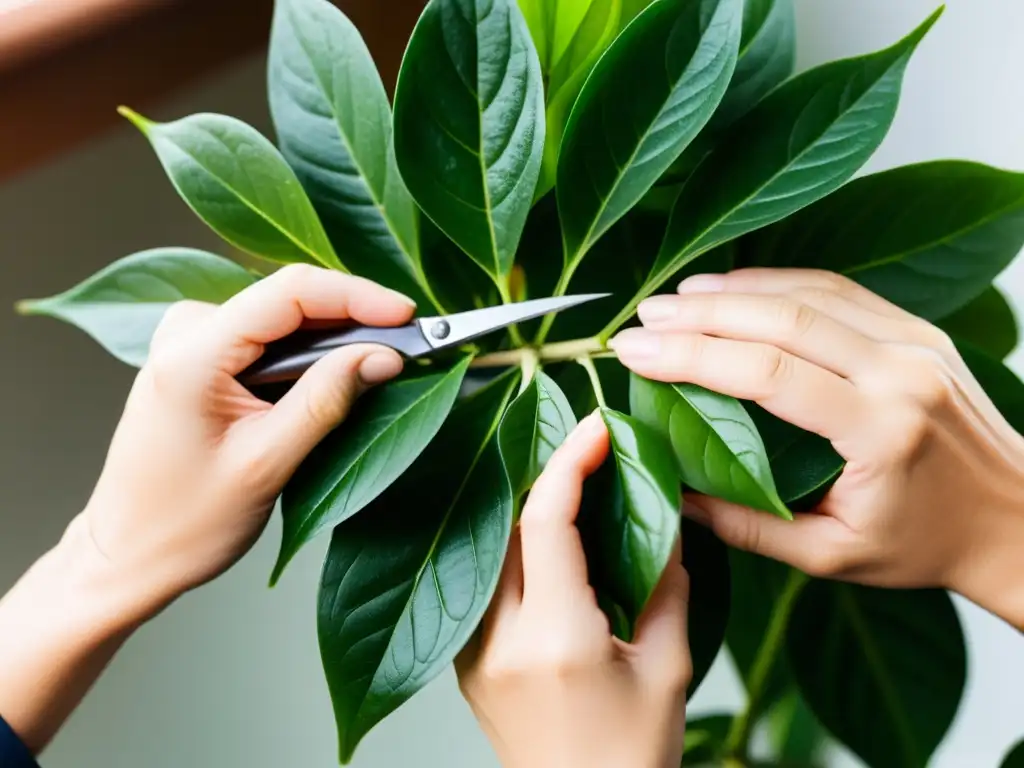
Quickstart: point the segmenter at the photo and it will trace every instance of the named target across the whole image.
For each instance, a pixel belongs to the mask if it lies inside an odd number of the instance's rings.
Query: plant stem
[[[607,406],[599,376],[592,358],[588,355],[583,355],[576,358],[576,362],[582,366],[587,373],[590,379],[598,405],[602,408],[606,408]]]
[[[574,256],[572,260],[567,263],[552,294],[552,297],[559,297],[564,296],[568,288],[574,273],[582,260],[585,251],[581,251],[578,255]],[[534,340],[535,346],[542,346],[556,318],[556,314],[548,314],[543,320],[537,335]]]
[[[746,761],[750,738],[760,712],[762,698],[777,657],[782,648],[790,617],[797,598],[810,579],[807,575],[794,569],[790,571],[787,581],[777,602],[763,642],[754,661],[747,684],[748,694],[747,706],[742,714],[733,721],[725,745],[726,755]]]
[[[530,348],[526,348],[520,364],[522,375],[521,374],[520,394],[527,388],[533,379],[539,367],[540,363],[539,355],[535,349]]]
[[[522,366],[525,357],[535,355],[540,362],[559,362],[578,359],[581,355],[606,356],[610,353],[593,338],[588,338],[550,344],[538,348],[528,347],[501,351],[478,357],[471,363],[471,367],[482,368]]]
[[[509,284],[511,275],[507,275],[502,278],[495,279],[495,283],[498,289],[503,304],[508,304],[513,303]],[[526,346],[526,342],[517,325],[513,324],[507,328],[513,346],[517,348],[521,348]]]

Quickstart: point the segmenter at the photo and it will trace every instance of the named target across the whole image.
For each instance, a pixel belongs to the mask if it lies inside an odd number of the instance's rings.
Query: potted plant
[[[588,485],[582,522],[594,586],[618,634],[627,637],[672,551],[681,485],[782,515],[813,506],[843,469],[826,441],[777,420],[755,405],[689,386],[669,386],[627,376],[606,344],[645,297],[689,274],[746,265],[811,266],[842,273],[949,332],[982,385],[1010,422],[1024,431],[1024,385],[1000,362],[1018,342],[1014,314],[991,282],[1024,247],[1024,175],[962,161],[931,162],[852,179],[885,137],[896,112],[904,70],[941,10],[887,49],[793,75],[796,18],[789,0],[429,0],[407,46],[392,106],[357,28],[327,0],[278,0],[271,33],[268,86],[277,145],[234,118],[204,113],[162,124],[121,109],[146,137],[184,201],[229,244],[262,260],[255,270],[192,248],[159,248],[125,257],[61,295],[20,304],[23,312],[54,316],[82,328],[126,364],[142,365],[153,329],[167,306],[180,299],[222,302],[279,264],[308,263],[361,274],[413,296],[425,315],[572,292],[611,291],[613,298],[485,340],[448,363],[419,366],[364,398],[346,425],[318,447],[282,494],[284,536],[273,582],[304,543],[334,531],[320,584],[318,633],[339,732],[341,762],[348,762],[365,734],[440,673],[470,638],[491,598],[518,508],[546,460],[583,413],[600,406],[616,457]],[[749,692],[745,709],[688,723],[686,761],[748,765],[752,729],[769,724],[774,764],[815,765],[829,739],[840,741],[873,767],[925,765],[959,708],[966,672],[964,636],[948,595],[941,590],[887,591],[824,581],[725,547],[712,534],[684,523],[684,561],[692,580],[691,627],[696,689],[724,642]],[[483,372],[486,380],[467,394],[466,377]]]

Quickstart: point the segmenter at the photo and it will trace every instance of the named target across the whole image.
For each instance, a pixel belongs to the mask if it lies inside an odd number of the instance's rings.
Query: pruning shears
[[[359,343],[373,343],[388,346],[408,358],[428,357],[440,351],[455,348],[477,338],[513,325],[609,296],[605,293],[551,297],[506,304],[447,315],[419,318],[408,324],[395,327],[352,326],[324,331],[299,331],[268,346],[259,360],[239,375],[239,382],[248,387],[294,381],[318,360],[339,347]]]

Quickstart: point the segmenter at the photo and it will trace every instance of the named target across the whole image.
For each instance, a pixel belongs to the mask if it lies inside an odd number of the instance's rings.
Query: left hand
[[[602,464],[609,451],[607,430],[595,413],[582,422],[553,456],[531,491],[511,543],[497,593],[484,620],[479,638],[463,651],[456,663],[461,688],[505,768],[678,768],[683,752],[685,693],[691,674],[686,628],[688,581],[677,549],[638,624],[633,644],[615,639],[588,583],[586,560],[576,522],[584,480]]]

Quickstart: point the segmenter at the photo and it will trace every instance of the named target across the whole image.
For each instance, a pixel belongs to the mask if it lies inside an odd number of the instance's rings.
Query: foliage
[[[1019,339],[1013,312],[991,283],[1024,246],[1024,175],[962,161],[936,161],[852,179],[884,139],[896,113],[904,71],[940,12],[886,50],[821,66],[793,77],[795,13],[787,0],[429,0],[409,43],[392,106],[359,31],[328,0],[277,0],[271,35],[268,86],[277,145],[234,118],[204,113],[161,124],[122,110],[149,140],[181,198],[225,241],[265,261],[257,274],[212,254],[181,248],[150,250],[124,258],[63,294],[19,306],[75,324],[127,364],[142,365],[159,316],[177,299],[223,302],[280,263],[307,262],[364,275],[415,297],[424,315],[575,290],[611,290],[617,298],[513,329],[495,345],[503,354],[435,363],[363,397],[347,424],[319,446],[283,492],[284,538],[273,581],[305,542],[333,529],[320,587],[318,623],[321,654],[336,713],[341,761],[349,761],[363,736],[446,667],[475,630],[492,594],[519,505],[553,451],[585,413],[599,407],[612,437],[612,458],[587,484],[580,522],[595,588],[619,635],[628,637],[679,536],[680,488],[692,488],[782,516],[813,506],[842,470],[842,461],[825,440],[783,423],[756,406],[687,385],[664,385],[629,376],[604,347],[644,297],[687,274],[747,265],[816,267],[843,273],[951,333],[975,376],[1010,422],[1024,430],[1024,386],[1001,362]],[[945,592],[884,591],[825,582],[723,546],[711,533],[685,522],[683,556],[691,577],[690,623],[696,687],[725,643],[750,696],[744,709],[689,723],[686,760],[749,765],[751,732],[767,725],[774,764],[817,766],[835,739],[876,768],[925,766],[953,720],[962,696],[966,664],[963,633]],[[519,362],[480,386],[468,382],[496,360]]]

